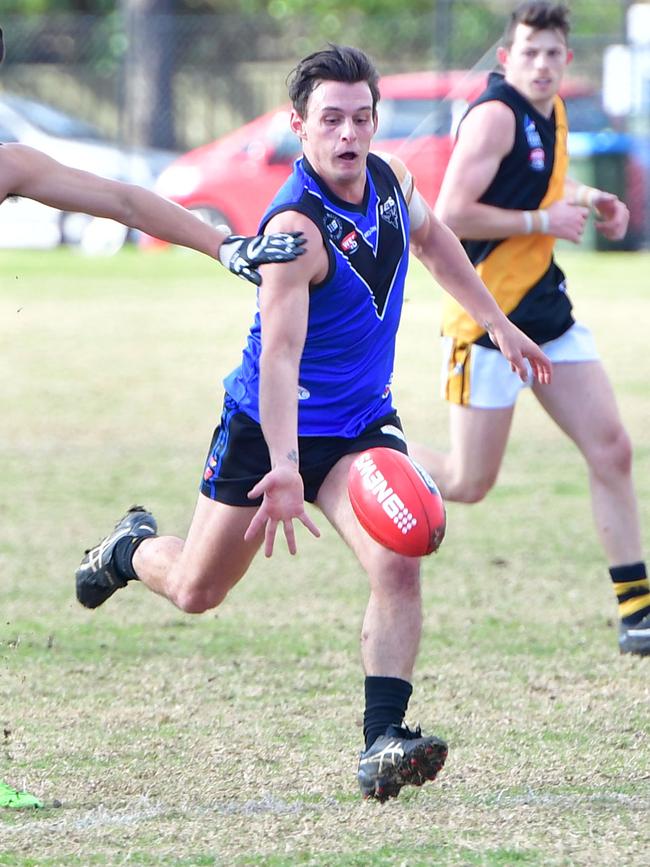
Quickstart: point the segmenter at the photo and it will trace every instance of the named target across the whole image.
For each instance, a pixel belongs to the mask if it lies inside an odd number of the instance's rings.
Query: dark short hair
[[[294,108],[301,117],[305,117],[309,97],[316,86],[323,81],[335,81],[349,83],[366,82],[370,89],[373,101],[372,108],[374,116],[380,96],[378,84],[379,75],[373,63],[360,49],[329,43],[327,48],[315,52],[302,59],[290,74],[288,80],[289,95]]]
[[[567,41],[570,29],[569,16],[569,8],[563,4],[547,2],[549,0],[527,0],[518,5],[511,14],[504,32],[503,43],[508,49],[513,43],[515,30],[518,24],[523,24],[530,27],[534,30],[559,30]]]

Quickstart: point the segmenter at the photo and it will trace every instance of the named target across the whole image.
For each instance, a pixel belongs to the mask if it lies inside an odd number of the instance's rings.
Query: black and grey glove
[[[222,264],[233,273],[259,286],[262,281],[257,269],[261,264],[290,262],[305,252],[303,245],[306,241],[301,232],[291,232],[252,236],[230,235],[224,239],[219,250],[219,258]]]

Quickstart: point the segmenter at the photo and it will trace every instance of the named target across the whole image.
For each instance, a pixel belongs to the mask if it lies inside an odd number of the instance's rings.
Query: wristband
[[[550,222],[548,211],[544,209],[540,209],[533,211],[523,211],[525,222],[526,234],[537,233],[544,234],[548,234]]]
[[[541,234],[548,234],[550,222],[548,211],[544,209],[541,209],[536,212],[539,217],[539,221],[540,225],[539,230]]]
[[[582,184],[575,191],[573,203],[583,207],[594,209],[594,202],[600,191],[599,189]]]

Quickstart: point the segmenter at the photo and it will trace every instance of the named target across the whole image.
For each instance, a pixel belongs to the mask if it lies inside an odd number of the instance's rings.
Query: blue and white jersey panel
[[[303,212],[318,226],[331,263],[325,281],[311,287],[307,333],[299,373],[298,433],[302,436],[331,436],[354,437],[376,419],[392,411],[391,389],[396,335],[400,319],[408,260],[408,207],[395,174],[385,161],[371,153],[368,158],[366,188],[363,202],[358,207],[343,201],[329,190],[304,157],[295,162],[293,173],[273,200],[261,222],[261,231],[275,214],[287,210]],[[225,379],[226,390],[246,414],[259,421],[259,390],[260,318],[257,310],[240,366]]]

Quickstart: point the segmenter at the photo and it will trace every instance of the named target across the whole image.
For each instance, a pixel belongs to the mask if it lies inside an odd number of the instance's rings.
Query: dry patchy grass
[[[236,360],[251,302],[249,289],[194,257],[170,256],[159,262],[129,256],[99,264],[60,256],[6,259],[22,278],[2,295],[3,391],[11,410],[0,415],[3,466],[0,657],[0,722],[4,723],[0,776],[45,798],[46,811],[0,814],[0,865],[224,864],[228,865],[645,864],[650,800],[647,661],[617,656],[612,593],[591,524],[584,470],[577,455],[525,394],[498,490],[482,505],[449,508],[449,534],[441,552],[424,567],[425,629],[410,717],[450,740],[450,759],[439,781],[383,806],[359,802],[354,778],[360,731],[362,678],[356,644],[367,588],[352,558],[327,527],[320,542],[301,533],[299,557],[260,558],[220,611],[196,617],[184,616],[133,585],[96,613],[83,611],[74,600],[72,576],[80,555],[130,502],[141,499],[159,514],[163,529],[183,533],[189,520],[199,471],[219,405],[219,378]],[[649,303],[630,273],[647,274],[648,257],[581,257],[570,262],[581,314],[593,326],[619,393],[622,411],[637,446],[637,480],[646,527],[650,489],[648,358],[642,330],[628,334],[626,323],[649,321]],[[438,298],[417,270],[409,287],[396,385],[401,415],[411,436],[445,444],[445,410],[435,395]],[[614,301],[608,293],[618,273],[626,275]]]

